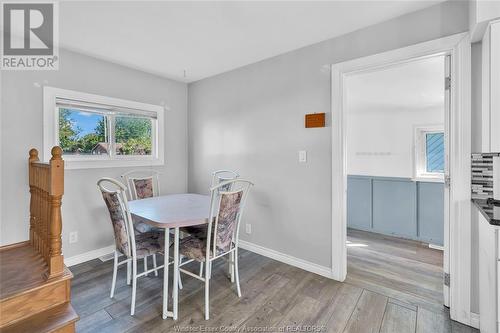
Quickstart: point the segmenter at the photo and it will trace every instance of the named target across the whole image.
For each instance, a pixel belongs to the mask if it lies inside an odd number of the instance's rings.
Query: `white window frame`
[[[149,104],[92,94],[69,90],[51,87],[44,87],[43,94],[44,129],[43,132],[43,157],[46,162],[50,159],[50,152],[52,147],[59,144],[59,110],[56,104],[56,99],[66,99],[96,104],[109,105],[115,106],[119,108],[144,111],[156,114],[156,120],[152,120],[152,151],[151,155],[116,155],[114,148],[114,143],[110,142],[110,155],[64,155],[65,165],[66,169],[102,168],[113,167],[155,166],[164,164],[164,107],[162,106]],[[111,112],[108,118],[114,116]]]
[[[444,133],[444,125],[440,124],[436,125],[421,126],[415,127],[414,136],[414,150],[415,154],[414,161],[414,181],[431,181],[444,182],[444,172],[427,172],[426,136],[426,134],[435,133]]]

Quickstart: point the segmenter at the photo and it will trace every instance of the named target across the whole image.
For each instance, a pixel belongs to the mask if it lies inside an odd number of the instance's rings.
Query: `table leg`
[[[163,311],[162,318],[165,319],[168,317],[168,289],[169,255],[169,237],[170,235],[169,228],[165,228],[165,233],[164,256],[164,267],[163,290]]]
[[[174,258],[173,281],[173,319],[177,321],[178,315],[178,299],[179,283],[178,278],[179,280],[179,228],[176,226],[174,234]]]

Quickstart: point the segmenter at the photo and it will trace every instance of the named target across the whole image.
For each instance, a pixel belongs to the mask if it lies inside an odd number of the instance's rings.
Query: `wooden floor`
[[[448,310],[441,305],[441,281],[442,253],[422,247],[418,244],[356,231],[349,231],[349,265],[347,282],[340,283],[264,257],[247,251],[240,251],[240,274],[243,297],[239,299],[226,275],[222,262],[214,266],[214,275],[211,284],[211,318],[208,322],[203,319],[203,284],[199,281],[183,275],[184,289],[180,292],[179,321],[161,320],[161,305],[162,278],[152,276],[139,279],[136,313],[133,317],[129,315],[130,308],[131,288],[125,284],[125,270],[120,268],[114,300],[109,298],[112,270],[112,261],[102,262],[97,259],[70,268],[75,275],[72,286],[72,304],[81,318],[77,325],[77,332],[199,332],[203,331],[222,332],[236,332],[243,327],[256,332],[280,332],[282,327],[291,326],[309,333],[311,325],[318,327],[317,332],[391,332],[398,333],[478,332],[473,329],[450,320]]]

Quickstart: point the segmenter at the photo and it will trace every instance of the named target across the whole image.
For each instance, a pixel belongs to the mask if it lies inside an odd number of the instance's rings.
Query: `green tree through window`
[[[107,128],[108,116],[99,113],[87,112],[75,109],[71,109],[59,108],[59,143],[65,154],[70,154],[97,155],[109,153],[109,132]],[[151,155],[152,149],[152,120],[148,118],[139,116],[114,116],[114,122],[116,155]]]

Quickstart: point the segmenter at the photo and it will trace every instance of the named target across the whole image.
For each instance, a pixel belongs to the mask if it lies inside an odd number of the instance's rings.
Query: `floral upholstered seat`
[[[215,256],[213,252],[213,246],[210,246],[210,252],[209,257],[213,257],[228,251],[234,246],[233,238],[237,227],[237,220],[241,202],[243,191],[232,193],[221,193],[219,212],[216,220],[214,223],[215,228],[212,229],[212,238],[211,243],[215,242]],[[197,227],[197,232],[181,240],[179,246],[180,254],[190,259],[205,260],[207,243],[207,225]],[[214,230],[216,230],[214,241]]]
[[[190,259],[193,259],[201,261],[205,260],[206,252],[206,245],[207,247],[206,239],[194,237],[193,236],[189,236],[183,239],[182,239],[179,245],[179,250],[181,255]],[[212,257],[212,252],[209,256]]]
[[[141,258],[158,253],[159,254],[163,254],[165,241],[164,232],[155,232],[151,232],[141,233],[135,236],[136,244],[136,249],[137,257]]]
[[[143,221],[139,218],[135,216],[132,216],[132,220],[134,225],[135,233],[137,235],[142,233],[157,232],[162,232],[163,234],[163,230],[154,227],[147,223]]]

